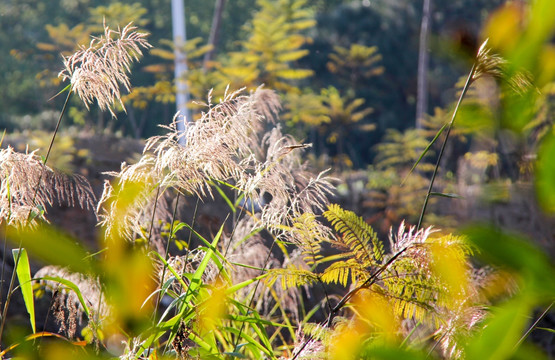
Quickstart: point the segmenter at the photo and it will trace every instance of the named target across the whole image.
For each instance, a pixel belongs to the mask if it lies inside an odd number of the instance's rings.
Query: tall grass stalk
[[[501,76],[500,68],[505,62],[505,60],[495,55],[491,54],[488,45],[488,38],[482,44],[477,52],[475,60],[465,82],[450,121],[446,129],[446,134],[438,155],[421,211],[417,225],[417,229],[421,228],[430,197],[433,193],[433,187],[445,149],[453,126],[463,100],[474,80],[485,74],[489,74],[495,76]],[[442,127],[432,141],[433,144],[446,127]],[[421,160],[430,147],[431,143],[420,157]]]
[[[433,187],[446,146],[450,133],[459,110],[461,104],[469,88],[472,83],[477,65],[478,64],[474,63],[469,73],[464,86],[462,90],[450,121],[447,127],[445,137],[438,155],[436,162],[430,181],[428,188],[421,211],[417,225],[417,229],[420,229],[422,224],[423,220],[429,201],[430,197],[432,193]]]
[[[178,191],[175,201],[175,205],[174,207],[170,224],[169,234],[166,246],[165,253],[165,260],[167,263],[169,256],[169,246],[172,240],[173,234],[173,230],[176,218],[177,211],[180,197],[180,193]],[[161,291],[156,300],[153,319],[156,321],[161,300],[164,295]],[[164,280],[166,273],[166,266],[164,266],[162,272],[160,279],[160,288],[164,287],[163,286]],[[154,206],[153,217],[154,220],[154,214],[156,210],[156,206]],[[157,202],[157,197],[155,200],[155,205]]]
[[[6,295],[6,299],[3,305],[2,318],[0,324],[0,342],[2,339],[5,326],[7,313],[13,292],[15,283],[16,273],[20,259],[19,255],[15,260],[14,266]],[[72,91],[71,85],[67,88],[68,92],[51,138],[47,152],[44,158],[43,165],[46,165],[48,160],[63,117],[66,111]],[[47,168],[43,167],[34,191],[32,202],[34,205],[44,173]],[[3,281],[4,269],[6,258],[6,252],[5,250],[2,259],[2,281],[0,288],[3,287]],[[21,253],[22,247],[22,240],[20,240],[18,246],[18,252]],[[5,236],[5,245],[7,242],[7,232],[8,229],[6,221]],[[30,221],[32,214],[32,209],[29,210],[28,218]],[[0,300],[2,293],[0,290]]]

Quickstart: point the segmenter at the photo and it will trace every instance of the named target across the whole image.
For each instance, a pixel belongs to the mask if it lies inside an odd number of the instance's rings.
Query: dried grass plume
[[[80,206],[81,208],[94,209],[95,196],[88,181],[81,175],[69,175],[56,172],[42,163],[41,159],[33,152],[25,154],[19,153],[9,147],[5,149],[0,149],[0,223],[4,221],[10,225],[23,226],[28,225],[29,216],[33,214],[39,214],[56,201],[60,204],[64,203],[70,206]]]
[[[71,81],[71,90],[77,93],[88,109],[95,99],[102,110],[108,110],[115,117],[113,106],[117,99],[125,111],[121,96],[120,87],[123,86],[128,92],[130,88],[130,81],[127,73],[130,72],[130,66],[133,60],[138,61],[143,49],[147,49],[151,47],[146,38],[147,34],[136,32],[136,28],[131,23],[116,32],[104,24],[104,35],[92,39],[88,47],[83,46],[74,54],[64,58],[65,69],[58,74],[62,79]]]

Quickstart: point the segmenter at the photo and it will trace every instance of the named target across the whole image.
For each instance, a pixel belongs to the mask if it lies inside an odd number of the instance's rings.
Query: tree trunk
[[[428,48],[430,21],[430,6],[431,0],[423,0],[423,7],[421,25],[419,47],[417,83],[416,119],[415,126],[418,129],[422,128],[422,118],[427,111],[428,95],[428,86],[427,75],[429,63]]]
[[[212,45],[212,49],[205,54],[203,61],[203,71],[206,71],[208,64],[212,59],[215,53],[216,45],[218,41],[219,37],[219,31],[221,26],[221,22],[223,11],[225,4],[226,0],[216,0],[216,1],[209,39],[208,45]]]

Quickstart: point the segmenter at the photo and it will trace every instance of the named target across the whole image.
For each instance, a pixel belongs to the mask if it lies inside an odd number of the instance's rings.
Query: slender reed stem
[[[555,304],[555,301],[548,306],[538,318],[528,329],[522,336],[516,344],[515,343],[514,349],[516,350],[529,335],[536,327],[539,323],[548,313]]]
[[[462,101],[466,94],[471,84],[476,70],[477,64],[475,63],[472,67],[467,78],[464,86],[458,100],[448,127],[447,128],[446,135],[440,150],[429,185],[428,189],[423,205],[418,222],[416,228],[418,230],[420,229],[422,224],[423,220],[432,191],[436,176],[438,172],[441,160],[443,156],[450,133]]]
[[[7,253],[7,231],[8,227],[7,225],[8,221],[7,219],[4,223],[4,227],[3,236],[4,243],[2,255],[2,265],[0,281],[0,302],[2,301],[4,284],[5,278],[5,269]]]
[[[172,239],[173,232],[173,228],[176,216],[180,195],[179,191],[177,194],[175,204],[172,215],[168,240],[166,245],[165,254],[164,256],[167,263],[169,255],[169,245]],[[154,311],[153,318],[155,322],[158,315],[158,309],[163,296],[160,292],[157,297],[156,304]],[[166,266],[164,266],[162,272],[160,280],[160,288],[162,288],[166,271]]]
[[[19,264],[20,257],[17,257],[15,262],[8,289],[6,300],[3,307],[2,318],[0,324],[0,341],[2,340],[4,328],[5,327],[6,317],[12,294],[13,286],[14,288],[16,274],[16,270]],[[63,117],[66,111],[72,91],[71,85],[68,90],[68,94],[66,98],[64,103],[49,145],[46,155],[43,162],[45,166],[48,160],[57,134]],[[44,168],[43,168],[39,177],[38,182],[36,185],[35,190],[32,201],[33,205],[34,203],[44,175]],[[20,252],[22,248],[22,240],[19,241],[18,248]],[[28,219],[31,219],[32,210],[29,211]]]
[[[158,185],[154,204],[151,219],[151,224],[149,230],[146,246],[147,250],[147,252],[150,246],[152,233],[154,225],[154,221],[157,208],[158,200],[158,198],[160,194],[160,185]]]
[[[268,254],[264,262],[264,265],[261,271],[261,276],[266,270],[266,266],[267,266],[271,256],[273,248],[276,242],[275,238],[270,248],[269,249]],[[252,296],[249,302],[248,308],[251,308],[255,298],[257,290],[261,281],[261,279],[259,279],[256,283]],[[245,323],[245,321],[242,321],[238,336],[236,338],[234,344],[234,348],[236,349],[240,338],[244,329]]]

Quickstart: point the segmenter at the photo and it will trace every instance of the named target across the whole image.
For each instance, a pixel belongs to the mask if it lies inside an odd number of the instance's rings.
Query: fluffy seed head
[[[96,100],[101,110],[108,110],[115,117],[113,106],[117,99],[125,111],[121,96],[120,87],[123,86],[128,92],[130,88],[130,82],[127,74],[130,70],[130,66],[133,60],[138,61],[143,49],[147,49],[151,47],[146,38],[147,34],[136,32],[131,23],[116,32],[104,24],[104,35],[92,39],[88,47],[83,46],[74,54],[64,58],[65,69],[58,74],[64,80],[69,79],[71,83],[71,88],[81,99],[87,108]]]

